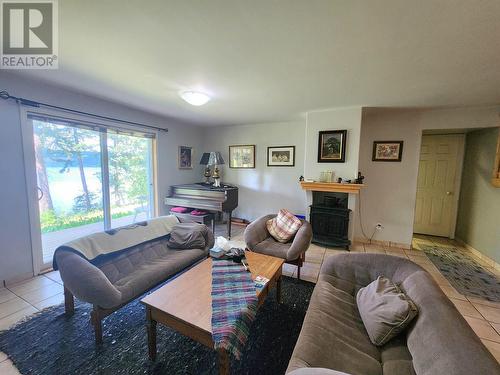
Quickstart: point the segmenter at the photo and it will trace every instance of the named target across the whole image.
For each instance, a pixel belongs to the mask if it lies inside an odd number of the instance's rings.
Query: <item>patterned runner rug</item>
[[[247,272],[243,266],[230,260],[212,260],[212,333],[215,349],[224,349],[235,356],[235,358],[240,359],[242,351],[250,332],[250,328],[255,317],[257,309],[257,303],[256,288],[250,272]]]
[[[455,288],[461,294],[496,302],[500,302],[500,281],[497,276],[483,267],[470,255],[452,246],[437,245],[433,246],[425,245],[420,245],[421,249],[425,252],[428,257],[436,266],[445,277]]]

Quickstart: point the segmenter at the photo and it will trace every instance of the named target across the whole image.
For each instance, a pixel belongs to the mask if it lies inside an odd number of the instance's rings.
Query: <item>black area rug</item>
[[[77,302],[75,316],[65,317],[63,305],[49,308],[9,330],[0,333],[0,350],[7,354],[22,374],[187,374],[218,374],[215,352],[174,331],[158,323],[157,343],[158,355],[155,363],[149,362],[148,355],[145,322],[145,310],[138,298],[104,320],[104,344],[100,347],[95,346],[92,326],[89,321],[91,305]],[[275,289],[270,293],[265,302],[259,309],[241,360],[231,360],[231,374],[284,374],[299,334],[314,284],[283,276],[282,291],[282,305],[276,302]]]
[[[491,301],[500,302],[500,281],[497,276],[480,265],[474,258],[463,251],[452,246],[436,246],[420,245],[421,248],[449,282],[455,287],[459,293]]]

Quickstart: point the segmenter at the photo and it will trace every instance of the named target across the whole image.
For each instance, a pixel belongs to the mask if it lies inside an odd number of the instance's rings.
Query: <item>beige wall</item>
[[[257,124],[234,126],[226,126],[204,129],[204,152],[220,151],[226,163],[221,167],[222,181],[239,186],[239,207],[234,211],[234,216],[252,220],[264,214],[276,212],[281,208],[286,208],[297,214],[305,214],[306,204],[305,195],[298,182],[300,177],[304,172],[304,144],[305,122],[286,122],[280,123]],[[256,169],[235,169],[229,168],[228,145],[256,144]],[[295,146],[295,167],[267,167],[267,150],[268,146]]]
[[[339,177],[346,179],[352,179],[356,177],[358,172],[362,111],[362,107],[348,107],[350,108],[327,109],[327,110],[308,112],[306,116],[305,152],[304,177],[319,180],[321,171],[333,171],[335,176],[335,181]],[[319,131],[326,130],[347,130],[346,154],[344,163],[317,163],[318,151],[318,143]],[[349,193],[348,207],[351,211],[348,237],[352,242],[354,238],[354,224],[357,220],[356,203],[357,205],[357,196]],[[308,206],[312,204],[312,191],[305,193]],[[309,208],[306,211],[309,218]]]
[[[414,110],[377,110],[367,109],[363,110],[359,160],[359,168],[366,177],[366,188],[362,189],[361,198],[362,220],[366,235],[371,236],[377,223],[381,222],[385,229],[376,233],[374,239],[399,243],[410,244],[412,236],[420,146],[422,131],[427,130],[466,129],[498,126],[499,122],[499,107],[485,107],[483,108],[468,108],[420,111]],[[372,149],[374,140],[404,140],[403,154],[401,163],[372,162]],[[355,227],[355,238],[363,237],[358,216]]]
[[[367,186],[360,192],[361,218],[365,234],[369,237],[374,233],[374,229],[377,223],[382,223],[384,229],[375,235],[374,239],[404,243],[409,243],[413,229],[413,210],[416,190],[417,164],[419,155],[421,130],[415,123],[418,114],[401,112],[399,113],[391,113],[364,115],[362,122],[359,169],[366,178],[364,182]],[[404,140],[402,162],[372,162],[372,149],[375,140]],[[363,237],[359,215],[355,227],[355,238]]]
[[[357,176],[359,156],[359,149],[361,125],[361,118],[362,112],[361,107],[355,107],[309,112],[306,116],[305,152],[304,175],[306,178],[319,179],[321,171],[333,170],[336,177],[351,179]],[[347,135],[346,158],[345,163],[317,163],[318,143],[318,137],[319,131],[328,130],[346,130],[348,131]]]
[[[337,176],[352,178],[357,175],[361,121],[361,107],[307,112],[305,121],[216,127],[204,129],[204,151],[221,151],[226,163],[222,168],[222,181],[239,186],[239,206],[233,215],[250,220],[271,212],[276,212],[281,208],[286,208],[297,214],[308,214],[308,195],[300,187],[298,182],[301,175],[318,180],[321,171],[334,170]],[[317,163],[318,132],[322,130],[337,130],[346,128],[348,131],[345,163]],[[228,165],[228,146],[239,144],[256,144],[256,169],[231,169]],[[295,167],[267,167],[267,146],[296,146]]]
[[[499,128],[473,131],[467,134],[461,192],[459,203],[459,213],[457,223],[457,237],[477,250],[483,253],[500,264],[500,231],[499,227],[500,211],[500,189],[493,187],[490,183],[496,151]]]

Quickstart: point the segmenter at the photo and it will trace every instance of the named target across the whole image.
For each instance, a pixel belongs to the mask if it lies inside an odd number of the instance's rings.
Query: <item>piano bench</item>
[[[205,215],[193,215],[189,213],[181,213],[170,211],[170,214],[175,216],[180,219],[188,220],[207,225],[208,227],[212,226],[212,231],[215,235],[215,214],[213,213],[208,213]]]

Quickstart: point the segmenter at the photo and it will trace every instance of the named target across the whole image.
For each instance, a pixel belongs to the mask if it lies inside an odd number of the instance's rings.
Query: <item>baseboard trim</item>
[[[462,246],[471,253],[472,256],[479,260],[484,262],[485,263],[490,267],[494,268],[499,274],[500,272],[500,264],[483,253],[470,245],[463,240],[457,237],[455,241]]]
[[[27,273],[24,273],[8,279],[3,280],[4,287],[5,286],[9,286],[11,285],[19,282],[28,280],[34,277],[33,273],[31,272]]]
[[[372,244],[393,248],[402,248],[408,250],[412,249],[411,248],[411,244],[394,242],[391,241],[375,240],[372,239],[371,241],[365,238],[354,237],[354,242],[356,242],[366,244]]]

